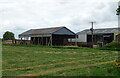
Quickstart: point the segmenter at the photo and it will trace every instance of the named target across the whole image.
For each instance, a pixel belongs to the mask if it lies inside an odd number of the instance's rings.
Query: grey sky
[[[104,28],[113,27],[117,27],[117,22],[116,9],[118,5],[118,0],[114,0],[112,3],[113,0],[104,0],[106,1],[100,0],[0,0],[0,39],[5,31],[11,31],[15,33],[15,37],[17,38],[19,34],[27,30],[32,29],[41,28],[52,27],[65,26],[75,32],[78,32],[82,30],[90,28],[91,26],[89,22],[91,21],[95,21],[97,22],[94,26],[94,28]]]

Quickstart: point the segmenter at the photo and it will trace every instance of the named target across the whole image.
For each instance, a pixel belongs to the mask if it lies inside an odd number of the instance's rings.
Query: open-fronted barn
[[[43,45],[67,45],[68,43],[68,39],[71,38],[75,38],[76,34],[67,28],[65,27],[53,27],[55,28],[50,28],[36,29],[31,29],[25,32],[24,32],[18,36],[20,37],[18,38],[22,38],[20,39],[24,41],[30,39],[30,44]]]

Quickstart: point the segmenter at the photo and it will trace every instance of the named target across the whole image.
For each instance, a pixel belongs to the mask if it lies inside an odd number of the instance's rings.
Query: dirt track
[[[55,63],[44,65],[40,65],[28,67],[18,68],[9,69],[1,70],[0,71],[8,71],[17,70],[26,69],[38,67],[42,67],[54,65],[61,64],[66,64],[71,63],[82,62],[95,60],[100,60],[101,58],[97,59],[92,59],[82,60],[78,60],[66,62],[59,63]]]
[[[109,63],[115,62],[115,60],[111,61],[110,61],[98,63],[92,64],[82,65],[75,67],[69,67],[59,68],[51,70],[40,72],[31,74],[19,75],[22,76],[36,76],[45,74],[50,73],[61,71],[66,70],[75,69],[84,67],[93,66],[104,64]]]

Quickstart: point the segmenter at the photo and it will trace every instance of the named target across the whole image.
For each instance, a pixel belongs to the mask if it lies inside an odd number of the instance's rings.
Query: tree
[[[117,11],[117,15],[119,15],[120,13],[120,6],[119,6],[116,11]]]
[[[15,39],[14,34],[14,33],[7,31],[3,34],[3,40],[14,40]]]

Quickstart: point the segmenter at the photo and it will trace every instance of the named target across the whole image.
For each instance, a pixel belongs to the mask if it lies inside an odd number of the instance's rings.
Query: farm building
[[[68,38],[75,38],[76,34],[67,28],[65,27],[53,27],[55,28],[50,28],[36,29],[31,29],[27,31],[22,33],[23,34],[19,34],[19,38],[21,38],[21,42],[22,40],[24,44],[29,44],[44,45],[68,45]]]
[[[94,29],[93,32],[93,40],[94,44],[97,44],[98,42],[109,43],[113,41],[113,39],[114,41],[117,35],[115,35],[115,32],[119,32],[120,30],[120,28],[105,28],[103,29]],[[77,33],[78,37],[77,40],[75,39],[73,39],[73,43],[75,41],[79,42],[78,43],[80,42],[81,44],[81,42],[84,43],[92,43],[92,35],[90,29],[85,29],[87,30],[84,30],[80,32]],[[118,38],[118,37],[117,36],[117,38]]]
[[[116,32],[114,32],[114,40],[116,41],[120,41],[120,31]]]
[[[115,40],[120,42],[120,34],[118,34],[117,36],[116,34],[116,39]]]

